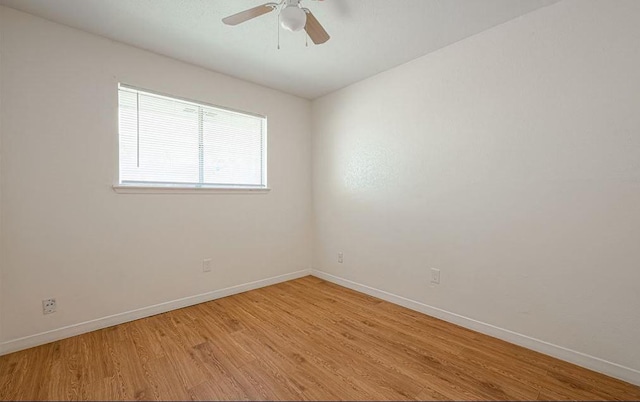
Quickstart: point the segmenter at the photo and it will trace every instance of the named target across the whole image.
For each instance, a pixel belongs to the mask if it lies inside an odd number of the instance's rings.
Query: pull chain
[[[308,35],[305,30],[305,47],[308,47]]]
[[[277,39],[278,43],[277,44],[277,48],[279,51],[280,47],[280,14],[278,14],[277,25]]]

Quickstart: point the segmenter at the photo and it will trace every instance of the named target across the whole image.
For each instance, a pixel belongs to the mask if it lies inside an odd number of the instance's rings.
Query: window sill
[[[184,186],[155,186],[133,185],[124,185],[121,184],[112,186],[116,193],[125,194],[209,194],[265,194],[269,192],[271,188],[253,188],[231,187],[227,188],[221,187],[206,187]]]

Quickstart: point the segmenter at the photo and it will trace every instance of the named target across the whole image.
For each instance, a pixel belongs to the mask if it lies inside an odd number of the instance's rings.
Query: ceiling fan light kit
[[[300,31],[305,27],[307,18],[306,17],[306,13],[299,5],[299,1],[293,0],[287,0],[287,4],[280,12],[279,16],[282,27],[287,30],[294,32]]]
[[[304,29],[315,45],[325,43],[330,37],[309,9],[305,8],[301,6],[301,0],[283,0],[278,3],[267,3],[238,13],[225,18],[221,21],[227,25],[234,26],[260,16],[268,13],[279,8],[279,18],[280,24],[283,28],[292,32],[297,32]]]

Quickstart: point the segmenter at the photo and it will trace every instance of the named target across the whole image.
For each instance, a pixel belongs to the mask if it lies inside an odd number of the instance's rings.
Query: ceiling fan
[[[226,24],[234,26],[273,11],[279,8],[279,17],[282,27],[290,31],[297,32],[304,28],[307,34],[316,45],[324,43],[329,40],[330,36],[314,16],[310,10],[301,6],[301,0],[282,0],[278,3],[267,3],[238,13],[227,17],[221,20]]]

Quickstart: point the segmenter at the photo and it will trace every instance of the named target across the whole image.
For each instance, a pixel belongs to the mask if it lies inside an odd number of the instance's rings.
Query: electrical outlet
[[[431,268],[431,283],[434,284],[440,284],[440,271],[439,269]]]
[[[52,298],[53,299],[48,299],[42,300],[43,312],[43,314],[50,314],[56,312],[56,300]]]
[[[204,259],[202,263],[202,266],[203,272],[211,272],[211,259]]]
[[[339,252],[338,254],[338,258],[336,259],[339,261],[337,262],[342,264],[344,260],[343,257],[343,252]]]

